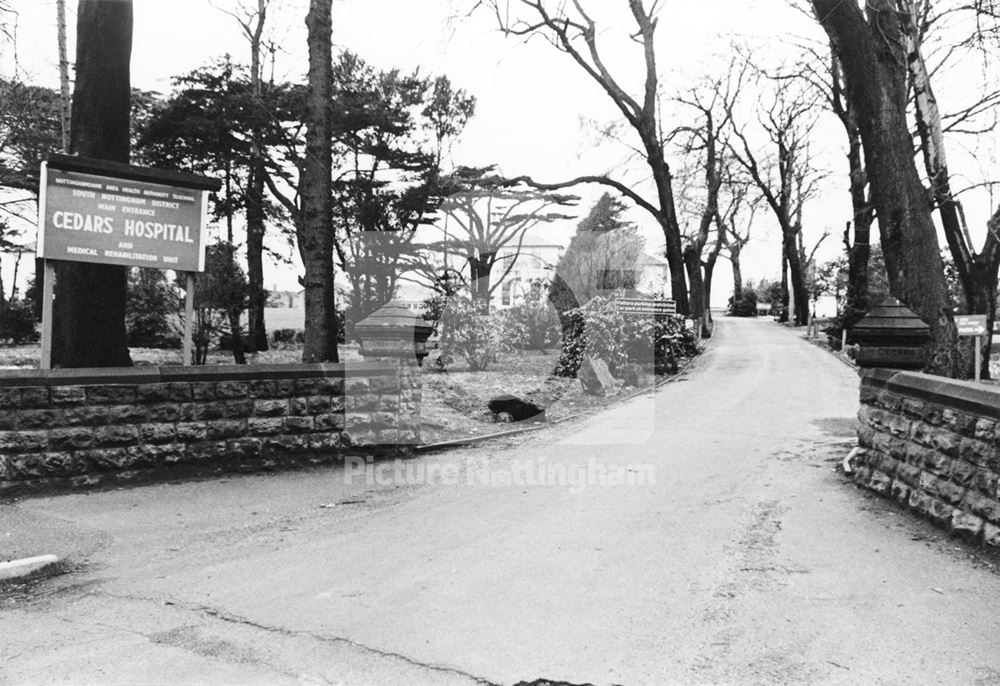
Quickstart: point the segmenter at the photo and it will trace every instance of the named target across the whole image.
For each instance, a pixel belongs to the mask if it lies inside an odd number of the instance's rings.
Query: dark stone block
[[[140,425],[140,437],[143,442],[150,443],[161,443],[172,442],[176,440],[177,432],[175,424],[171,423],[160,423],[156,424],[146,424]]]
[[[253,414],[258,417],[278,417],[287,415],[289,412],[289,405],[290,401],[282,399],[272,399],[268,400],[258,400],[254,402],[254,407]]]
[[[111,426],[97,428],[94,432],[94,439],[95,445],[102,446],[125,446],[135,444],[138,440],[138,427],[135,425],[113,425]]]
[[[100,426],[109,423],[109,411],[107,407],[99,405],[83,405],[85,406],[73,407],[65,409],[60,423],[69,426],[85,425],[88,426]]]
[[[509,417],[509,421],[514,422],[529,420],[544,421],[544,409],[535,404],[507,394],[492,398],[487,404],[490,411],[499,417],[505,415]]]
[[[221,381],[216,384],[215,392],[218,398],[232,399],[249,397],[249,387],[247,382],[243,381]]]
[[[215,382],[196,381],[190,384],[192,396],[192,400],[197,401],[208,400],[212,400],[216,399],[216,386]]]
[[[176,422],[181,420],[182,416],[182,405],[174,403],[163,403],[149,406],[147,412],[147,420],[150,422]]]
[[[345,424],[345,418],[343,413],[330,413],[315,416],[315,427],[317,431],[343,431]]]
[[[17,425],[19,429],[43,429],[60,426],[66,423],[62,421],[64,410],[44,409],[46,410],[23,410],[17,413]],[[13,413],[11,415],[13,419]]]
[[[50,388],[50,403],[54,406],[80,405],[85,403],[87,399],[85,388],[80,386],[58,386]]]
[[[159,403],[168,401],[170,397],[169,385],[164,383],[154,383],[150,384],[143,384],[136,387],[137,401],[145,403]]]
[[[306,398],[308,414],[315,415],[330,412],[332,407],[332,400],[330,396],[318,395]]]
[[[242,437],[246,435],[247,431],[247,425],[246,421],[240,420],[222,420],[218,421],[207,422],[208,440],[217,440]]]
[[[58,451],[92,447],[94,443],[94,432],[88,428],[76,427],[71,428],[65,428],[55,429],[49,432],[49,439],[48,444],[50,450]]]
[[[294,417],[285,417],[283,427],[285,432],[293,434],[298,433],[305,433],[312,432],[315,426],[313,417],[292,416]]]
[[[265,436],[282,434],[284,426],[282,417],[276,417],[272,418],[248,418],[248,434],[255,436]]]
[[[0,409],[6,410],[11,409],[17,409],[21,407],[21,393],[20,389],[12,388],[0,388]]]
[[[147,419],[147,411],[145,406],[127,405],[121,405],[108,407],[108,421],[112,424],[128,424],[145,422]]]
[[[136,388],[133,386],[112,386],[90,386],[86,388],[87,398],[87,402],[93,405],[117,405],[132,404],[136,402],[137,397]]]
[[[43,450],[48,446],[48,436],[46,431],[7,431],[5,432],[0,432],[0,451],[13,453],[24,452],[33,452]]]
[[[227,457],[241,459],[254,459],[259,458],[263,455],[262,441],[258,438],[244,438],[227,441],[226,445]]]
[[[50,406],[49,397],[49,389],[44,387],[27,387],[20,390],[20,405],[22,409],[47,408]]]
[[[273,397],[276,392],[276,383],[272,380],[255,380],[248,383],[248,390],[250,398],[266,398]]]
[[[245,419],[253,415],[255,406],[255,401],[250,399],[236,400],[226,401],[222,404],[223,416],[227,418],[234,418]]]
[[[203,441],[207,438],[208,434],[207,425],[203,422],[183,422],[176,425],[177,436],[178,440],[188,443]]]

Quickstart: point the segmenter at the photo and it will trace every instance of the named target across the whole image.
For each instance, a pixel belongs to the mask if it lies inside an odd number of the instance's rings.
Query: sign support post
[[[192,365],[193,359],[194,304],[195,274],[192,272],[186,272],[185,311],[183,349],[183,363],[186,367]]]
[[[974,379],[977,383],[981,381],[982,349],[983,337],[988,335],[987,322],[987,315],[956,315],[955,320],[957,332],[959,337],[974,337],[974,344],[975,348],[974,357],[975,362]]]
[[[43,259],[43,283],[42,306],[41,353],[40,369],[51,369],[53,330],[53,308],[55,268],[51,260]]]
[[[980,382],[981,378],[982,354],[983,337],[980,335],[975,336],[975,369],[974,376],[976,383]]]

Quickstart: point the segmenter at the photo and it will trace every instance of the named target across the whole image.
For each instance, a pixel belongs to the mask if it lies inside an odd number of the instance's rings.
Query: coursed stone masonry
[[[404,450],[419,441],[420,377],[415,364],[397,361],[383,363],[185,367],[0,371],[0,496],[42,489],[84,487],[106,482],[176,478],[192,474],[281,468],[287,466],[337,462],[350,455]]]
[[[863,373],[861,385],[860,425],[858,430],[859,450],[855,458],[853,481],[884,496],[892,498],[956,534],[994,546],[1000,546],[1000,388],[917,373],[878,369]]]

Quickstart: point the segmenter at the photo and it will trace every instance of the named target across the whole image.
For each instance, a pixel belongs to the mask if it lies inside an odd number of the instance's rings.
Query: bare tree
[[[863,11],[856,3],[837,0],[812,0],[814,11],[829,38],[843,71],[847,98],[855,109],[865,157],[872,202],[878,219],[882,246],[892,292],[928,322],[932,333],[931,358],[927,367],[929,371],[951,376],[963,375],[963,371],[938,242],[929,204],[915,164],[907,117],[909,81],[906,33],[911,20],[909,13],[901,13],[895,0],[870,0]]]
[[[728,162],[728,142],[725,136],[730,127],[733,107],[743,82],[746,67],[738,71],[732,62],[724,77],[709,78],[683,95],[676,97],[675,101],[693,111],[697,120],[695,124],[676,127],[667,139],[679,139],[682,154],[687,158],[697,154],[699,173],[703,185],[698,186],[700,207],[696,231],[685,236],[684,259],[690,286],[691,312],[705,321],[705,334],[711,318],[710,308],[711,286],[715,266],[725,240],[717,220],[719,213],[719,198],[723,185]],[[713,240],[712,229],[714,224],[716,230]]]
[[[655,197],[648,198],[628,184],[607,175],[587,175],[557,183],[541,184],[526,176],[514,179],[542,190],[556,190],[584,183],[600,184],[614,189],[651,214],[660,226],[665,240],[665,256],[670,267],[671,292],[680,313],[690,313],[681,236],[674,200],[673,175],[664,152],[659,96],[659,78],[654,37],[657,26],[657,2],[647,7],[643,0],[628,0],[627,4],[636,30],[631,37],[641,49],[644,83],[641,95],[635,96],[628,93],[606,64],[599,45],[600,27],[587,11],[582,0],[549,3],[544,0],[478,0],[475,7],[484,7],[493,13],[502,31],[508,35],[527,37],[538,35],[546,37],[554,48],[571,58],[607,95],[639,140],[639,146],[655,187]]]
[[[263,255],[266,218],[265,203],[265,189],[266,179],[263,122],[268,115],[262,101],[263,93],[263,52],[265,48],[264,36],[271,0],[246,0],[246,4],[239,2],[236,9],[218,8],[235,19],[249,44],[251,61],[250,70],[250,106],[254,112],[250,133],[251,144],[245,197],[247,241],[246,245],[247,273],[249,286],[248,309],[248,334],[254,351],[268,350],[268,344],[264,316],[266,300],[263,272]]]
[[[930,0],[919,3],[914,0],[900,0],[900,11],[907,13],[908,20],[903,31],[912,90],[916,123],[924,165],[933,199],[936,206],[965,300],[967,312],[987,315],[987,330],[991,332],[996,315],[997,282],[1000,265],[1000,207],[987,223],[987,230],[982,248],[976,252],[961,206],[953,189],[945,145],[946,124],[931,82],[931,72],[923,51],[924,37],[934,21],[942,15],[932,16]],[[984,16],[997,28],[997,16],[988,12],[988,4],[980,3],[975,14],[977,21],[972,37],[984,35],[985,31],[981,21]],[[987,336],[984,344],[982,374],[989,379],[991,336]],[[981,101],[965,111],[971,117],[974,109],[984,105]]]
[[[809,298],[806,281],[806,271],[799,248],[799,235],[802,230],[802,216],[805,203],[815,192],[819,177],[812,165],[808,138],[815,123],[814,102],[810,95],[801,89],[783,87],[776,89],[771,104],[760,109],[759,120],[762,131],[768,142],[768,151],[763,153],[754,148],[744,127],[734,121],[732,127],[733,138],[730,153],[768,205],[782,232],[782,264],[783,282],[787,271],[790,282],[791,307],[794,311],[794,325],[807,324]]]
[[[743,283],[741,257],[742,251],[750,241],[752,227],[761,200],[760,196],[751,193],[750,183],[737,177],[730,172],[724,187],[728,200],[716,216],[716,222],[719,228],[719,244],[724,250],[724,256],[730,261],[733,279],[733,300],[734,306],[743,296]]]

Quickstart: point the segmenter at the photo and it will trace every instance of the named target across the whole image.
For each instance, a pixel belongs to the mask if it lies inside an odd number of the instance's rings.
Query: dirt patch
[[[617,397],[598,397],[585,394],[578,380],[548,376],[556,362],[556,354],[533,351],[504,356],[486,372],[471,372],[459,367],[441,373],[428,365],[423,378],[423,399],[421,411],[423,443],[432,443],[488,435],[523,425],[530,426],[531,422],[514,425],[496,423],[486,405],[491,398],[505,394],[511,394],[545,408],[547,421],[554,421],[607,406],[616,401]]]

